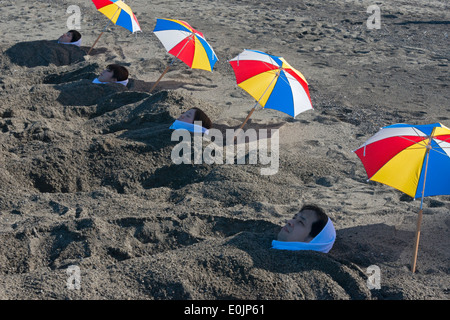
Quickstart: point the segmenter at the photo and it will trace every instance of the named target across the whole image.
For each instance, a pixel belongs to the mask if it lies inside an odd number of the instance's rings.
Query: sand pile
[[[24,42],[18,43],[7,49],[5,53],[14,64],[31,68],[39,66],[48,66],[53,63],[56,66],[62,66],[71,64],[75,62],[84,60],[85,51],[76,46],[70,45],[61,45],[56,42],[58,41],[32,41],[30,42]]]

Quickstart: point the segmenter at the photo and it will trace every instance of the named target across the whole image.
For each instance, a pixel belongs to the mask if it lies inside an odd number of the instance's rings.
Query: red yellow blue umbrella
[[[370,138],[360,147],[354,151],[363,163],[369,179],[388,185],[401,191],[414,198],[421,198],[421,202],[417,226],[412,265],[412,271],[415,272],[422,214],[424,196],[450,195],[450,129],[439,123],[421,125],[395,124],[383,128],[376,134]]]
[[[248,92],[257,102],[248,115],[241,127],[243,127],[255,109],[258,104],[265,108],[274,109],[285,113],[294,117],[300,113],[313,108],[309,93],[308,84],[301,72],[293,68],[284,58],[253,50],[245,50],[234,58],[229,61],[234,71],[238,86]]]
[[[88,55],[108,26],[111,21],[116,25],[118,25],[128,30],[133,33],[136,32],[141,31],[138,21],[136,17],[129,6],[125,2],[121,0],[92,0],[98,11],[104,14],[109,20],[108,24],[99,36],[90,49]]]
[[[166,69],[155,83],[151,89],[150,92],[154,89],[161,79],[167,72],[173,62],[178,58],[191,68],[206,70],[212,72],[214,66],[218,59],[211,45],[206,40],[205,36],[200,32],[191,27],[188,23],[180,20],[164,19],[157,19],[156,25],[153,31],[168,52],[174,56],[170,65]]]

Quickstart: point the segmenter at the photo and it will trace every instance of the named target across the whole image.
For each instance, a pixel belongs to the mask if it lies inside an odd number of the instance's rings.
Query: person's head
[[[102,82],[112,82],[123,81],[128,79],[128,70],[124,67],[117,64],[109,64],[106,69],[102,71],[103,72],[99,75],[98,80]]]
[[[291,242],[309,242],[320,233],[327,223],[328,221],[328,217],[322,209],[315,205],[304,205],[299,212],[295,214],[293,218],[287,221],[286,225],[278,232],[277,240]]]
[[[177,120],[189,123],[193,123],[196,121],[201,121],[202,123],[202,127],[209,129],[212,127],[212,122],[210,119],[201,109],[197,108],[192,108],[182,114]]]
[[[78,41],[81,37],[81,34],[76,30],[70,30],[62,35],[61,35],[59,39],[58,39],[60,42],[69,43]]]

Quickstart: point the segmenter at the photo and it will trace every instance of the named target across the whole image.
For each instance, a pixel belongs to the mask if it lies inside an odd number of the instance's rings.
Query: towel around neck
[[[92,83],[99,84],[117,83],[121,84],[125,86],[127,86],[128,82],[128,79],[122,81],[110,82],[102,82],[97,79],[99,78],[95,78],[92,82]]]
[[[310,250],[328,253],[331,249],[334,243],[336,238],[336,234],[334,226],[330,218],[328,218],[328,222],[322,230],[314,239],[309,242],[290,242],[274,240],[272,242],[272,249],[289,250],[297,251],[300,250]]]
[[[62,42],[58,40],[58,43],[61,44],[67,44],[74,45],[80,47],[81,45],[81,37],[78,41],[72,42]]]
[[[175,121],[170,127],[170,129],[174,129],[175,130],[180,129],[184,129],[190,131],[190,132],[199,133],[209,134],[209,130],[201,126],[195,124],[184,122],[179,120],[175,120]]]

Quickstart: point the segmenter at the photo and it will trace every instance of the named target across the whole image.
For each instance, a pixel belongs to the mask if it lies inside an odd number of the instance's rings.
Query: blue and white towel
[[[272,242],[272,249],[289,250],[297,251],[298,250],[310,250],[322,252],[327,253],[331,250],[336,238],[336,232],[333,224],[330,218],[328,218],[328,222],[319,234],[313,239],[309,242],[290,242],[274,240]]]
[[[175,120],[175,121],[170,127],[170,129],[174,129],[175,130],[179,129],[183,129],[187,130],[191,132],[198,133],[209,134],[209,130],[199,125],[185,122],[177,120]]]
[[[123,81],[109,82],[101,82],[97,79],[99,78],[95,78],[92,82],[92,83],[99,84],[117,83],[121,84],[125,86],[127,86],[128,82],[128,79],[127,79]]]
[[[67,44],[74,45],[80,47],[81,45],[81,39],[82,41],[81,37],[78,41],[72,42],[62,42],[58,40],[58,43],[61,44]]]

